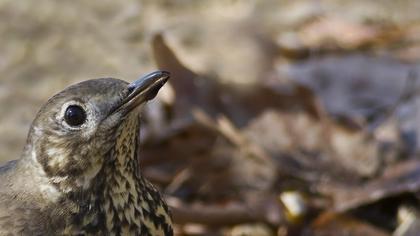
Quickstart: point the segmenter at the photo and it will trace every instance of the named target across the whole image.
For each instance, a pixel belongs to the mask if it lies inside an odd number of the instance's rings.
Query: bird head
[[[141,78],[131,83],[116,79],[108,78],[89,80],[70,86],[49,99],[40,110],[33,122],[28,137],[25,152],[41,170],[62,191],[70,191],[75,188],[81,189],[88,188],[92,180],[100,171],[106,162],[112,162],[115,157],[112,153],[117,150],[121,152],[132,152],[132,148],[128,148],[134,145],[138,138],[139,114],[143,104],[155,97],[159,90],[169,78],[169,73],[164,71],[156,71]]]

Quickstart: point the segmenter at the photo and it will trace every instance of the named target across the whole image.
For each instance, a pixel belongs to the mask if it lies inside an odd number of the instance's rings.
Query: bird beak
[[[167,82],[170,77],[170,73],[165,71],[156,71],[146,75],[135,81],[129,84],[127,88],[128,89],[128,93],[127,97],[123,99],[120,105],[113,113],[121,111],[125,113],[129,112],[139,105],[152,99],[156,96],[161,87]]]

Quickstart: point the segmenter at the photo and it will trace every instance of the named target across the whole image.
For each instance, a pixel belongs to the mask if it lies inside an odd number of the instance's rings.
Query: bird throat
[[[141,194],[141,184],[143,180],[139,172],[137,155],[139,124],[137,113],[135,117],[131,114],[125,120],[120,126],[117,132],[117,137],[115,145],[111,152],[111,162],[104,167],[105,180],[104,191],[104,209],[106,216],[105,224],[108,232],[117,231],[128,231],[122,234],[127,236],[130,230],[128,226],[132,224],[136,225],[140,227],[143,210],[141,206],[142,199]]]
[[[83,211],[81,220],[82,230],[85,234],[94,234],[106,232],[111,235],[171,235],[171,219],[168,208],[162,199],[159,193],[150,182],[143,178],[139,170],[138,151],[140,123],[138,113],[132,111],[122,123],[117,131],[115,146],[110,150],[109,157],[111,161],[105,163],[103,168],[97,177],[97,185],[93,186],[92,194],[88,195],[89,202]]]

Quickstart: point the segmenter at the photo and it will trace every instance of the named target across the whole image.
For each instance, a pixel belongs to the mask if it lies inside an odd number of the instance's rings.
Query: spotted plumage
[[[0,235],[163,235],[172,235],[171,219],[168,208],[157,189],[143,177],[137,160],[140,122],[139,113],[144,103],[153,98],[169,77],[168,73],[160,71],[148,75],[141,79],[130,84],[118,79],[99,79],[86,81],[69,87],[51,98],[40,110],[31,127],[26,144],[21,158],[0,168]]]

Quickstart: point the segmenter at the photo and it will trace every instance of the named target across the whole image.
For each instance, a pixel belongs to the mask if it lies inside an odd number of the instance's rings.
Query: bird
[[[171,73],[164,71],[155,71],[131,83],[116,78],[103,78],[87,80],[70,86],[50,98],[41,108],[33,121],[28,133],[27,140],[21,155],[17,160],[11,161],[0,167],[0,235],[128,235],[173,236],[171,213],[160,193],[143,175],[138,162],[139,148],[139,133],[141,122],[140,114],[145,104],[156,96],[161,87],[168,81]]]

